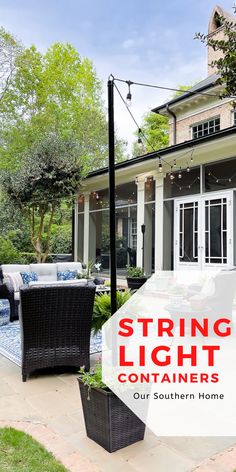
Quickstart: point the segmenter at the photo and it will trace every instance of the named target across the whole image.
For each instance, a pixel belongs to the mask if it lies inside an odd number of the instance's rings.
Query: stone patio
[[[232,472],[236,466],[236,447],[232,447],[236,442],[236,438],[157,438],[147,429],[144,441],[110,454],[86,437],[83,417],[78,386],[75,374],[48,375],[32,376],[26,383],[22,383],[20,368],[0,355],[0,426],[9,425],[28,432],[47,447],[71,472],[144,472],[189,472],[196,469],[196,472]],[[92,361],[96,361],[95,354]]]

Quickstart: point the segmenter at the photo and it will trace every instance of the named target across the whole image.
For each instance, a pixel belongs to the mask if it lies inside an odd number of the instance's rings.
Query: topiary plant
[[[100,295],[96,295],[94,305],[92,323],[92,329],[94,334],[98,333],[102,328],[103,324],[110,318],[111,314],[111,298],[110,293],[105,293]],[[130,289],[125,291],[116,291],[117,310],[130,298],[131,294]]]

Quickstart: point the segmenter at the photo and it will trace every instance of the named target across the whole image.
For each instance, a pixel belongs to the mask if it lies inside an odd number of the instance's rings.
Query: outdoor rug
[[[21,349],[20,328],[19,321],[9,322],[9,307],[8,302],[0,301],[0,354],[7,358],[19,366],[21,366]],[[91,336],[90,347],[90,353],[94,354],[102,351],[102,337],[100,333],[95,336]]]

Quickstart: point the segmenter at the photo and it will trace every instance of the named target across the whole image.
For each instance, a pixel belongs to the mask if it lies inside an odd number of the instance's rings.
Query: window
[[[219,117],[206,121],[202,122],[192,126],[192,139],[194,139],[211,134],[220,130],[220,117]]]
[[[236,126],[236,110],[233,110],[232,115],[232,126]]]

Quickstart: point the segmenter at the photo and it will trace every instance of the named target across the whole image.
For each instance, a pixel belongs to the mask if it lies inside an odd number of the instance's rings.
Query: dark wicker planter
[[[147,281],[147,277],[127,277],[127,282],[128,288],[132,290],[136,290],[138,289]]]
[[[89,393],[90,400],[88,400],[88,387],[84,385],[80,379],[78,379],[79,384],[84,416],[87,435],[88,437],[96,442],[110,453],[125,447],[143,439],[145,431],[145,424],[112,392],[100,389],[92,388]]]

